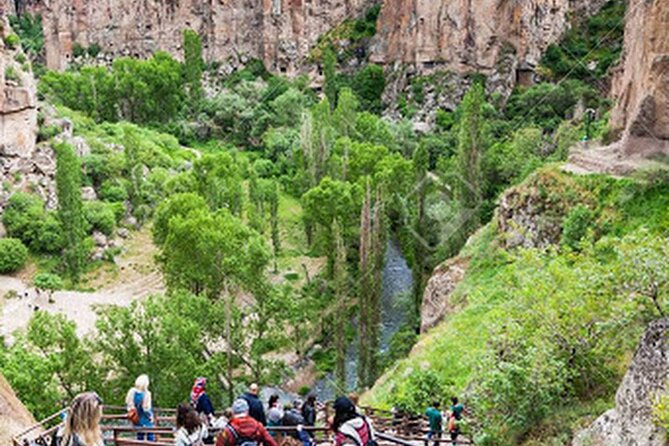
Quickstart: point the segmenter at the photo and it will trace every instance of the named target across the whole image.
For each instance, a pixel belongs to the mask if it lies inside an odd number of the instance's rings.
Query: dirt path
[[[606,174],[618,177],[627,176],[636,171],[656,167],[662,167],[666,168],[666,165],[648,158],[642,153],[631,155],[625,155],[620,144],[615,143],[608,146],[599,146],[594,143],[587,143],[581,142],[572,148],[569,158],[568,163],[563,166],[563,170],[576,174]]]
[[[91,292],[69,291],[58,291],[53,294],[54,303],[49,303],[47,294],[43,292],[39,295],[25,279],[0,275],[0,296],[3,300],[2,314],[0,320],[0,332],[10,344],[13,340],[13,333],[18,329],[25,328],[36,310],[63,314],[77,324],[77,331],[80,336],[91,332],[95,326],[96,318],[95,309],[100,306],[109,305],[127,306],[134,301],[165,290],[162,278],[154,263],[155,247],[151,241],[149,228],[135,233],[125,242],[126,252],[119,257],[116,267],[100,269],[87,278],[88,284],[100,289]],[[12,290],[16,292],[18,297],[7,299],[3,298]]]

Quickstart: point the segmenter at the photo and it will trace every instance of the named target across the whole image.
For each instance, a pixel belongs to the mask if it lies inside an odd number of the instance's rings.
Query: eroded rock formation
[[[450,299],[452,293],[464,277],[469,265],[469,258],[459,256],[448,260],[440,265],[435,269],[426,286],[421,309],[421,332],[425,332],[439,323],[449,312],[452,306]]]
[[[431,68],[435,65],[442,65],[450,71],[462,73],[477,72],[492,73],[504,52],[512,51],[516,53],[519,66],[536,66],[548,45],[558,41],[570,25],[570,16],[582,17],[595,13],[605,1],[533,0],[518,1],[498,0],[419,0],[415,1],[399,0],[385,0],[382,8],[378,26],[376,43],[371,56],[372,61],[383,64],[406,63]]]
[[[29,66],[20,50],[9,45],[6,37],[11,34],[11,30],[5,17],[0,16],[0,83],[0,155],[15,157],[30,157],[35,146],[37,126],[37,107],[35,83]]]
[[[250,58],[262,59],[270,70],[291,74],[296,72],[301,61],[306,57],[319,36],[345,19],[360,15],[374,0],[205,0],[152,0],[139,2],[134,0],[31,0],[21,2],[28,11],[42,14],[45,33],[47,65],[51,68],[63,68],[71,58],[74,43],[86,47],[99,44],[102,56],[112,57],[121,55],[146,56],[158,50],[168,51],[178,57],[181,52],[181,32],[188,27],[202,35],[205,58],[235,64],[243,63]]]
[[[20,401],[4,377],[0,373],[0,444],[7,445],[12,444],[12,437],[20,433],[31,425],[35,423],[34,418]]]
[[[622,151],[625,155],[643,154],[648,155],[659,152],[669,153],[669,0],[630,0],[626,21],[623,60],[613,80],[612,93],[616,104],[611,117],[612,128],[623,130]]]
[[[662,319],[650,325],[638,346],[631,364],[616,395],[616,407],[601,416],[587,429],[579,433],[574,440],[574,446],[607,446],[618,445],[641,446],[665,446],[667,439],[663,430],[655,425],[652,420],[652,407],[654,398],[661,392],[666,392],[669,378],[669,319]]]

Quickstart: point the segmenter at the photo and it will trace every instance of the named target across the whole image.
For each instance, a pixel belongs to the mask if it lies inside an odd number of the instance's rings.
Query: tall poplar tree
[[[62,142],[54,147],[57,156],[56,173],[56,184],[58,200],[58,216],[61,222],[65,244],[63,255],[64,264],[67,275],[76,283],[79,279],[83,271],[87,256],[84,242],[86,237],[85,221],[81,193],[81,167],[80,162],[71,146]]]
[[[481,160],[483,152],[483,118],[482,113],[484,102],[484,89],[480,83],[475,83],[465,96],[462,102],[462,115],[458,138],[458,146],[457,163],[460,180],[456,187],[457,197],[460,205],[466,213],[462,227],[464,239],[477,229],[480,223],[480,215],[479,210],[482,198],[482,183]]]
[[[372,252],[370,257],[373,263],[372,268],[372,281],[370,305],[369,356],[369,368],[368,385],[372,386],[380,371],[379,362],[381,318],[382,312],[381,302],[383,289],[382,278],[385,256],[384,204],[383,203],[381,187],[377,187],[373,213],[371,243]]]
[[[347,317],[348,313],[347,308],[347,275],[346,250],[339,221],[336,218],[333,223],[334,243],[335,258],[334,267],[334,283],[336,306],[334,318],[335,330],[335,351],[336,355],[335,366],[335,380],[338,393],[346,391],[346,339]]]
[[[373,259],[371,253],[372,249],[371,206],[371,196],[369,179],[367,179],[366,191],[361,212],[360,233],[360,248],[359,273],[360,277],[358,294],[359,318],[359,355],[357,375],[359,389],[364,389],[368,386],[370,369],[371,319],[371,291],[373,279]]]
[[[204,96],[202,84],[202,78],[204,66],[204,62],[202,54],[202,42],[200,36],[194,31],[190,29],[183,30],[183,38],[184,58],[183,71],[184,81],[190,101],[189,105],[193,113],[197,111]]]
[[[420,331],[420,315],[422,304],[426,270],[426,259],[428,254],[426,227],[427,222],[425,209],[426,203],[429,156],[427,149],[424,145],[420,145],[416,150],[413,157],[416,186],[417,190],[415,196],[416,197],[414,221],[412,222],[414,235],[413,244],[413,260],[412,264],[413,276],[413,321],[416,332]]]

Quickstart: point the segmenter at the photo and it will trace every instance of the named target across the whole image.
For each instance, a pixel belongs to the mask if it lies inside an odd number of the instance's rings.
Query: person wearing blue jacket
[[[259,398],[259,386],[254,383],[249,386],[249,390],[243,394],[240,398],[244,400],[248,403],[249,407],[249,415],[264,426],[268,425],[267,424],[265,413],[262,401]]]

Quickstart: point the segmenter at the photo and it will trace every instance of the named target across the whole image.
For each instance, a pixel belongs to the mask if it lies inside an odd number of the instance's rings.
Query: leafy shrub
[[[116,180],[108,180],[103,182],[99,191],[99,196],[102,200],[115,203],[120,202],[125,202],[128,198],[128,192],[126,188],[120,181]]]
[[[64,240],[61,223],[57,217],[55,212],[49,212],[39,227],[36,238],[30,243],[30,248],[36,251],[46,253],[58,253],[63,249],[65,241]]]
[[[15,49],[19,47],[20,43],[20,39],[18,35],[16,34],[9,34],[4,38],[4,42],[7,47],[11,49]]]
[[[110,204],[97,201],[92,202],[88,202],[84,204],[84,216],[88,224],[93,231],[99,231],[107,235],[112,235],[115,229],[116,223],[116,217],[113,208]]]
[[[20,239],[12,238],[2,238],[0,241],[0,273],[7,273],[16,271],[20,269],[24,266],[28,256],[28,251],[27,249]]]
[[[411,413],[422,413],[434,400],[439,401],[444,400],[448,397],[444,385],[435,372],[429,369],[414,369],[406,379],[406,383],[402,387],[393,389],[390,399],[394,406]]]
[[[45,213],[43,201],[37,196],[19,192],[11,196],[5,209],[3,215],[3,223],[7,230],[8,234],[12,237],[21,239],[25,244],[29,245],[33,239],[37,238],[39,224],[44,218]]]
[[[561,241],[561,245],[568,247],[573,250],[578,250],[580,242],[585,236],[589,228],[593,221],[594,215],[590,209],[582,205],[578,205],[570,211],[563,221],[563,229]]]
[[[16,82],[20,82],[21,79],[19,74],[15,67],[11,65],[8,65],[5,69],[5,78],[12,81]]]
[[[94,58],[98,56],[98,55],[101,51],[101,46],[98,44],[94,43],[89,46],[87,50],[87,55],[88,53],[89,57]]]
[[[82,45],[78,43],[74,43],[72,49],[72,56],[75,58],[79,58],[85,56],[87,53],[86,48],[82,46]]]
[[[60,276],[50,273],[39,273],[34,277],[33,282],[33,286],[39,289],[51,291],[55,291],[63,288],[63,281]]]

